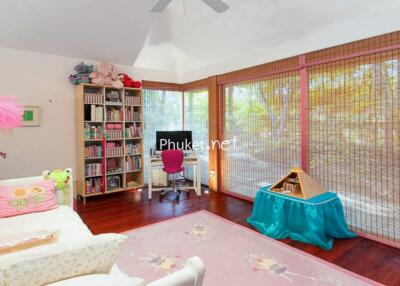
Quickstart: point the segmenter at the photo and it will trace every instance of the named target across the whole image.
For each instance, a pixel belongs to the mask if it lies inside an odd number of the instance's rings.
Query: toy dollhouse
[[[271,186],[270,191],[304,199],[308,199],[319,195],[326,192],[320,184],[300,168],[299,167],[295,167],[284,177],[278,181],[275,185]]]

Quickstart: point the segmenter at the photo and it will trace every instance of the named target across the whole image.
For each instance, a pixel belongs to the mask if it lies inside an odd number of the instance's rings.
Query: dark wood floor
[[[201,210],[206,210],[246,227],[251,228],[246,222],[246,218],[251,214],[252,204],[220,193],[213,193],[205,194],[199,198],[193,194],[183,195],[179,203],[173,200],[173,193],[160,203],[158,193],[154,194],[152,202],[147,200],[147,193],[145,189],[143,192],[128,192],[110,195],[106,197],[96,197],[88,199],[86,205],[78,201],[78,212],[93,233],[97,234],[107,232],[121,232],[160,221],[177,216]],[[332,251],[326,251],[314,246],[292,241],[288,239],[283,241],[289,245],[371,279],[386,285],[400,285],[400,250],[363,238],[336,240]]]

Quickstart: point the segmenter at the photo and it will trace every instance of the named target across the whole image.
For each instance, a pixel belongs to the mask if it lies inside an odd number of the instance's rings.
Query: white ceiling
[[[110,61],[118,64],[133,65],[139,74],[148,79],[182,82],[193,80],[207,76],[295,55],[301,53],[397,30],[400,28],[400,1],[392,0],[224,0],[232,8],[219,15],[199,0],[187,0],[187,12],[183,13],[183,0],[174,0],[164,13],[156,14],[148,12],[157,0],[1,0],[0,5],[0,46],[79,58]]]

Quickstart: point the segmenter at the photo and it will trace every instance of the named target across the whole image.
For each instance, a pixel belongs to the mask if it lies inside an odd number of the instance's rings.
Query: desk
[[[183,166],[193,166],[193,186],[183,187],[178,188],[184,190],[189,190],[194,189],[197,195],[201,197],[201,166],[200,159],[191,155],[190,157],[185,157],[183,162]],[[153,187],[152,182],[152,173],[153,169],[158,168],[163,168],[163,163],[160,156],[150,156],[149,163],[149,178],[148,187],[149,199],[152,199],[152,191],[160,191],[165,189],[169,187]]]
[[[246,221],[262,233],[270,237],[277,239],[283,239],[289,237],[294,240],[319,246],[324,249],[329,250],[333,247],[333,238],[352,238],[358,236],[348,229],[344,216],[341,202],[336,193],[328,192],[311,198],[307,200],[288,196],[269,191],[269,186],[262,188],[257,192],[251,216]]]

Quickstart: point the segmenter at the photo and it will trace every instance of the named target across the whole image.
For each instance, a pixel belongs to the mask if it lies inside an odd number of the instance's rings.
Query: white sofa
[[[13,234],[21,232],[31,232],[47,230],[56,230],[60,232],[58,243],[78,243],[93,236],[93,235],[75,211],[69,206],[58,206],[58,208],[47,211],[22,215],[0,219],[0,238],[9,234]],[[116,265],[113,266],[110,274],[95,274],[76,277],[49,284],[53,286],[71,286],[86,285],[107,286],[111,285],[120,286],[135,286],[139,285],[160,286],[201,286],[204,278],[205,267],[200,258],[194,257],[187,261],[186,266],[182,269],[170,275],[147,284],[143,279],[130,277],[120,271]],[[7,184],[6,185],[30,182],[42,179],[41,177],[28,178],[2,181],[0,181],[0,185]],[[21,255],[28,251],[33,252],[40,251],[40,248],[20,251]],[[5,259],[6,253],[0,258]]]

